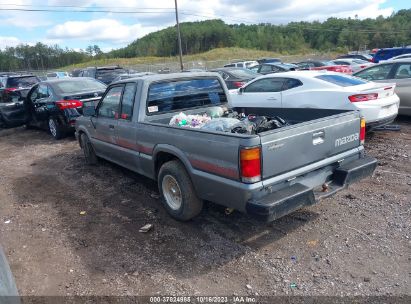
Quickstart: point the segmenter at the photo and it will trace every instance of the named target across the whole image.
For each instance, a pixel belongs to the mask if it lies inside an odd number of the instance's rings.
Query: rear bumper
[[[396,119],[397,115],[397,114],[390,116],[383,119],[378,120],[370,122],[366,122],[366,130],[369,131],[373,130],[375,128],[379,127],[392,123]]]
[[[300,183],[295,184],[286,188],[271,193],[259,199],[250,199],[246,204],[246,212],[254,217],[264,221],[272,221],[303,207],[314,204],[321,199],[329,196],[355,182],[372,174],[377,166],[377,162],[375,158],[369,157],[364,157],[343,165],[335,170],[331,178],[331,182],[327,184],[328,188],[326,192],[316,190]]]

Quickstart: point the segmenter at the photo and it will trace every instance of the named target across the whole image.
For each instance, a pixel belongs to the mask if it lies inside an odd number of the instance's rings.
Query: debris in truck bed
[[[227,132],[231,132],[232,129],[234,125],[238,124],[240,121],[239,119],[233,118],[219,117],[221,118],[216,118],[209,121],[204,124],[201,128],[201,129],[205,130],[209,130]]]
[[[283,127],[289,125],[286,121],[280,117],[276,116],[277,117],[258,116],[250,114],[248,117],[239,122],[237,125],[234,125],[231,131],[232,133],[251,134],[256,134],[267,131]]]
[[[187,115],[182,112],[178,114],[173,116],[171,120],[170,121],[169,125],[174,126],[193,128],[199,128],[205,124],[207,122],[211,120],[211,117],[207,116],[206,114],[202,115]]]
[[[182,112],[172,117],[168,125],[189,128],[199,128],[207,130],[245,134],[256,134],[290,125],[285,120],[278,116],[272,117],[255,115],[251,114],[247,116],[243,113],[241,113],[221,107],[211,107],[204,114],[188,115]]]

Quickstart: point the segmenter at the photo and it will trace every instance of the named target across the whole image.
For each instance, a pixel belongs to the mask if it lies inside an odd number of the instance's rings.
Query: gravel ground
[[[82,153],[73,137],[54,142],[44,131],[19,128],[0,131],[0,223],[1,243],[8,258],[21,295],[278,295],[318,295],[341,296],[364,295],[411,295],[411,163],[411,120],[401,119],[401,132],[386,131],[369,134],[366,145],[367,153],[379,159],[379,165],[373,177],[362,181],[318,204],[301,210],[269,224],[260,223],[238,212],[226,215],[222,207],[208,203],[199,217],[189,223],[180,223],[170,218],[162,208],[154,182],[103,160],[98,166],[85,166]],[[139,233],[139,228],[148,223],[153,224],[153,229],[147,233]]]

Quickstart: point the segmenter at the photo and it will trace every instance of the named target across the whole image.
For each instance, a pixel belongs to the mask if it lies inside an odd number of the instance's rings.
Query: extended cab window
[[[224,91],[218,79],[212,78],[199,78],[197,79],[192,79],[154,83],[150,85],[148,94],[147,107],[147,112],[150,114],[187,109],[209,105],[219,105],[228,101]]]
[[[110,89],[107,93],[102,101],[100,102],[98,110],[98,116],[100,117],[111,118],[118,118],[118,115],[121,95],[123,88],[123,86],[115,86]]]
[[[136,91],[136,84],[134,83],[127,83],[123,94],[121,109],[121,114],[120,118],[123,119],[127,120],[131,120],[132,116],[134,101],[134,99]]]

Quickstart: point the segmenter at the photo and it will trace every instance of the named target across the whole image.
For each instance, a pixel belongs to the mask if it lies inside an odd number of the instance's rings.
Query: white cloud
[[[23,43],[17,37],[7,36],[0,36],[0,49],[2,50],[6,48],[7,47],[14,47],[21,43]]]
[[[269,22],[276,24],[297,21],[324,20],[330,17],[353,18],[357,15],[360,19],[369,17],[374,18],[380,15],[388,16],[393,12],[392,8],[381,9],[380,6],[387,0],[318,0],[307,2],[307,0],[278,0],[274,1],[260,0],[209,0],[205,1],[179,0],[178,4],[182,21],[200,20],[214,18],[220,18],[224,20],[228,23],[248,22],[252,23]],[[117,0],[114,4],[112,0],[48,0],[49,5],[72,5],[84,7],[103,7],[109,10],[136,11],[149,11],[152,13],[142,14],[133,14],[134,18],[140,23],[144,25],[160,24],[164,27],[174,22],[174,1],[168,0]],[[124,16],[131,16],[127,15],[110,14],[111,17]]]
[[[47,17],[47,15],[41,12],[20,11],[10,10],[4,10],[0,12],[0,17],[2,26],[11,26],[19,28],[23,28],[29,30],[36,27],[47,26],[51,24]],[[14,0],[7,3],[9,4],[1,4],[1,9],[27,9],[31,7],[29,6],[34,4],[32,0]]]
[[[59,6],[67,10],[76,10],[73,6],[79,8],[130,11],[137,11],[146,13],[115,14],[117,13],[64,13],[0,12],[0,18],[4,26],[26,28],[27,40],[40,40],[46,44],[74,45],[77,47],[90,44],[102,44],[103,48],[113,48],[125,45],[149,33],[175,24],[174,1],[170,0],[118,0],[114,2],[110,0],[50,0],[42,2],[31,0],[13,0],[15,4],[33,5],[38,8],[40,6]],[[283,24],[293,21],[311,21],[316,20],[323,21],[330,17],[347,18],[356,16],[361,19],[368,18],[374,18],[380,15],[388,16],[393,12],[392,8],[381,9],[381,5],[387,0],[318,0],[307,2],[307,0],[277,0],[273,1],[261,0],[246,1],[242,0],[178,0],[181,22],[188,21],[195,21],[218,18],[223,20],[227,23],[264,23]],[[40,26],[49,27],[45,31],[45,37],[33,38],[29,29]],[[0,35],[9,36],[14,35],[5,32],[0,30]],[[58,21],[62,15],[69,22]],[[80,14],[82,18],[90,18],[86,21],[80,21]],[[20,32],[19,37],[23,37]]]
[[[145,35],[154,29],[150,27],[144,27],[140,24],[126,25],[114,19],[104,18],[106,19],[97,19],[89,21],[69,21],[54,27],[47,32],[47,38],[52,39],[76,39],[100,42],[109,42],[117,44],[134,41],[136,39]]]

